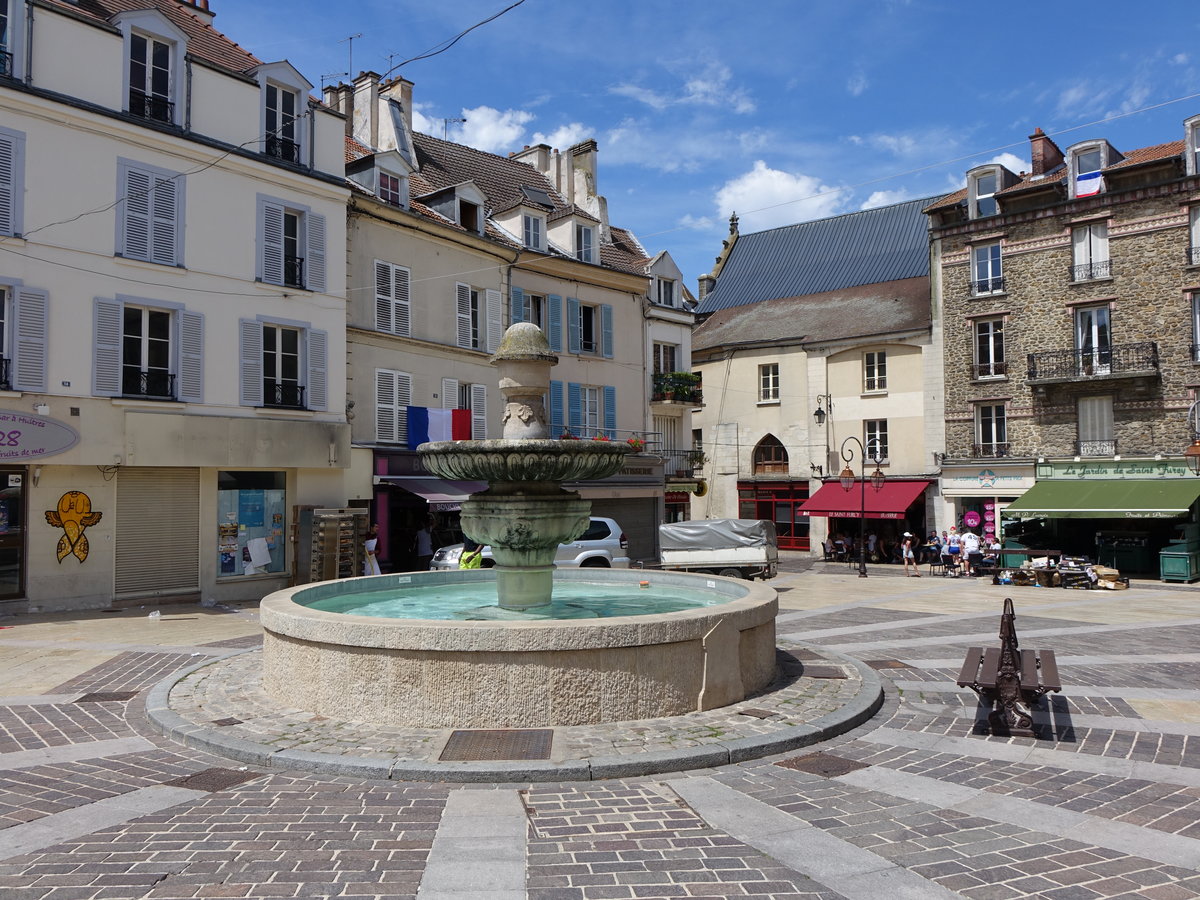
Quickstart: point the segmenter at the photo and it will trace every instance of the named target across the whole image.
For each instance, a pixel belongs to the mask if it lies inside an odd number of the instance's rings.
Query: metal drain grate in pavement
[[[762,719],[769,718],[777,714],[772,711],[759,708],[746,708],[737,711],[737,714],[742,715],[749,716]]]
[[[806,665],[801,669],[800,674],[807,677],[822,679],[846,679],[847,675],[842,667],[832,666],[826,666]]]
[[[235,785],[260,777],[261,773],[247,770],[238,770],[223,768],[211,768],[166,782],[167,785],[212,792],[224,790]]]
[[[515,761],[549,759],[553,737],[553,729],[499,729],[495,730],[456,730],[452,732],[439,758],[443,761],[497,761],[510,760]]]
[[[884,659],[880,660],[867,660],[866,664],[870,667],[877,670],[894,669],[909,669],[914,668],[907,664],[895,659]]]
[[[113,691],[111,692],[95,692],[86,694],[78,698],[74,703],[111,702],[124,702],[136,697],[139,691]]]
[[[211,724],[224,727],[243,723],[243,720],[233,717],[227,717],[214,720],[213,719]]]
[[[860,769],[869,767],[869,764],[847,759],[823,752],[818,752],[811,754],[789,758],[774,764],[778,766],[830,778],[840,776]]]

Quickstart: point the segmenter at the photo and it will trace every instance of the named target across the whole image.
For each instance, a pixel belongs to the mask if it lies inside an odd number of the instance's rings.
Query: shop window
[[[789,473],[789,458],[786,450],[780,441],[772,435],[768,435],[760,441],[753,451],[753,471],[754,475],[774,473]]]
[[[280,573],[286,570],[285,513],[286,509],[285,472],[223,471],[218,473],[218,575],[222,578]]]
[[[800,513],[800,509],[809,496],[807,484],[784,482],[754,482],[744,481],[738,483],[738,515],[742,518],[774,521],[779,548],[789,550],[808,550],[810,546],[808,517]]]

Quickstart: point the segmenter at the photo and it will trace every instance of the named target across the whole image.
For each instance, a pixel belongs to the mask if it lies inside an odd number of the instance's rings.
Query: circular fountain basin
[[[669,612],[551,620],[508,611],[502,620],[441,620],[382,617],[320,610],[312,604],[342,603],[350,594],[373,595],[382,587],[401,592],[422,585],[477,586],[479,597],[495,598],[494,575],[489,569],[374,576],[290,588],[269,595],[262,602],[264,690],[282,704],[335,718],[418,727],[506,728],[589,724],[671,716],[730,704],[768,686],[775,676],[776,592],[765,585],[718,577],[630,570],[556,570],[555,585],[619,587],[634,602],[646,581],[650,591],[690,590],[710,605]]]

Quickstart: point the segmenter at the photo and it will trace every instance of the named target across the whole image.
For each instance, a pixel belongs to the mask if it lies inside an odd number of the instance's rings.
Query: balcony
[[[292,409],[305,409],[304,395],[305,387],[292,382],[278,382],[271,380],[264,380],[264,406],[268,407]]]
[[[971,366],[972,377],[976,379],[999,378],[1007,376],[1007,363],[1004,361],[992,361],[994,362],[974,363]]]
[[[1187,259],[1189,264],[1196,265],[1200,265],[1200,246],[1193,246],[1188,248],[1187,253]]]
[[[267,135],[265,145],[265,152],[267,156],[297,165],[300,163],[300,146],[297,142],[273,135]]]
[[[1072,282],[1081,282],[1107,278],[1111,277],[1111,260],[1102,260],[1073,266],[1069,269]]]
[[[129,397],[162,400],[175,400],[175,375],[164,371],[150,371],[131,369],[126,369],[122,376],[122,396]]]
[[[1028,355],[1027,381],[1031,385],[1043,385],[1093,380],[1146,379],[1159,377],[1159,356],[1156,342],[1143,342],[1126,345],[1114,345],[1100,349],[1047,351]]]
[[[6,49],[3,45],[0,45],[0,76],[11,77],[15,77],[13,70],[13,54]]]
[[[971,292],[972,296],[977,296],[1003,292],[1005,289],[1005,279],[1000,276],[974,280],[971,283]]]
[[[304,258],[284,255],[284,266],[283,281],[284,285],[301,288],[305,287],[304,276]]]
[[[695,373],[683,372],[671,372],[667,373],[653,373],[651,402],[658,404],[677,404],[695,407],[702,405],[701,376]]]
[[[1107,440],[1081,440],[1076,443],[1075,455],[1081,457],[1108,457],[1115,456],[1118,452],[1116,439]]]
[[[162,96],[150,95],[136,89],[131,88],[129,92],[129,113],[134,116],[170,124],[174,124],[174,103]]]
[[[988,443],[972,445],[971,457],[974,459],[992,459],[1009,457],[1011,455],[1010,450],[1010,444],[1007,442],[994,442]]]
[[[664,474],[667,478],[688,479],[700,477],[705,460],[704,452],[697,450],[671,450],[659,450],[653,451],[655,455],[662,457],[665,461]]]
[[[11,361],[7,358],[0,358],[0,390],[12,390],[11,381]]]

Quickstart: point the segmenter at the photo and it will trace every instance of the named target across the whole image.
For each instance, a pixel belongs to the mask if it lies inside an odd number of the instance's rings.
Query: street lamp
[[[859,539],[859,578],[867,578],[865,535],[865,494],[867,479],[865,467],[869,451],[857,437],[849,436],[843,442],[840,449],[841,457],[847,464],[839,475],[842,489],[847,492],[851,491],[856,480],[850,464],[854,458],[853,449],[846,446],[852,442],[858,446],[861,460],[860,532]],[[878,455],[881,448],[879,440],[871,440],[872,450],[869,457],[875,465],[875,470],[870,477],[871,486],[877,493],[884,485],[886,477],[879,467],[882,457]]]

